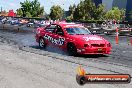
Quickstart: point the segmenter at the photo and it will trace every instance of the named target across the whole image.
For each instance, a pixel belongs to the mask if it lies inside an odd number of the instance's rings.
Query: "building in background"
[[[4,10],[5,11],[1,10],[0,12],[0,16],[4,16],[15,17],[16,15],[16,14],[13,10],[9,10],[9,12],[7,12]]]
[[[113,7],[118,7],[120,9],[126,9],[126,18],[125,16],[126,20],[131,21],[132,21],[132,7],[131,3],[132,5],[132,0],[93,0],[96,6],[98,6],[100,4],[104,4],[105,6],[106,11],[111,9]]]
[[[130,1],[128,0],[113,0],[113,5],[112,3],[113,7],[118,7],[120,9],[126,9],[127,3],[127,1]]]
[[[16,15],[16,14],[13,10],[9,10],[8,15],[10,17],[15,17]]]
[[[130,21],[128,20],[132,21],[132,0],[127,0],[126,11],[126,20],[127,20]]]
[[[8,16],[8,14],[5,10],[0,12],[0,16]]]
[[[113,1],[115,0],[102,0],[102,4],[106,5],[105,6],[106,11],[110,10],[113,6]]]
[[[104,4],[105,5],[105,9],[106,11],[112,8],[113,0],[93,0],[93,1],[97,7],[99,4]]]
[[[102,3],[102,0],[92,0],[94,1],[96,6],[97,6]]]

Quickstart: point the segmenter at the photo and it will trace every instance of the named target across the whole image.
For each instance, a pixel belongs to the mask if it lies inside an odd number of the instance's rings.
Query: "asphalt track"
[[[132,75],[132,46],[130,43],[130,41],[132,37],[122,36],[119,37],[119,45],[115,44],[115,36],[113,35],[109,36],[104,35],[100,35],[112,43],[112,53],[109,55],[105,55],[101,56],[97,55],[79,55],[75,57],[71,56],[68,56],[66,52],[65,52],[60,49],[53,47],[48,47],[45,49],[40,49],[35,41],[34,35],[35,35],[34,33],[30,32],[20,32],[14,31],[10,29],[0,29],[0,43],[8,44],[10,45],[14,45],[17,47],[16,50],[18,49],[18,50],[26,53],[30,53],[35,55],[39,55],[44,57],[53,58],[53,59],[58,61],[58,63],[67,63],[71,65],[68,67],[74,68],[78,68],[76,67],[80,65],[83,66],[86,70],[87,72],[97,74],[97,73],[104,74],[114,73],[115,74],[128,74]],[[131,88],[132,86],[131,84],[126,84],[128,85],[107,85],[99,87],[100,88],[121,88],[127,87],[125,88]],[[71,88],[74,88],[74,85],[70,84],[71,86]],[[70,88],[70,86],[67,86],[65,85],[66,88]],[[90,88],[98,87],[99,86],[95,86],[93,87],[91,86]],[[63,69],[65,69],[65,65],[64,68],[60,68]],[[75,76],[75,72],[73,72],[74,74]],[[73,75],[72,73],[69,74]],[[60,79],[62,82],[61,78]],[[58,69],[57,67],[56,69]],[[86,88],[88,88],[87,86]],[[68,85],[68,82],[67,83]]]

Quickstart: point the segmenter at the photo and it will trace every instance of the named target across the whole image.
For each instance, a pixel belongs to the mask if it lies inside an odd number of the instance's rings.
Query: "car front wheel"
[[[77,50],[75,45],[73,44],[68,44],[67,49],[68,53],[70,56],[74,56],[77,55]]]

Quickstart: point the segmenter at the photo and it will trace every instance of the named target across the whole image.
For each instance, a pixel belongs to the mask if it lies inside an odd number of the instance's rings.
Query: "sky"
[[[79,0],[37,0],[42,4],[40,5],[45,7],[44,8],[45,12],[49,14],[50,12],[50,8],[54,5],[60,5],[63,9],[67,11],[70,5],[73,5],[74,3],[77,4],[81,1]],[[16,9],[20,8],[20,2],[24,2],[26,0],[0,0],[0,7],[4,8],[2,9],[8,11],[12,9],[15,11]],[[28,0],[31,1],[33,0]]]

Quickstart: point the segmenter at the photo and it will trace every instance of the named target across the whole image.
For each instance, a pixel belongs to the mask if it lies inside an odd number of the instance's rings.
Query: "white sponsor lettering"
[[[103,40],[101,38],[95,37],[83,37],[86,41],[95,40]]]
[[[52,43],[56,45],[64,45],[65,38],[64,40],[64,38],[60,38],[56,39],[46,34],[45,34],[44,38],[51,42]]]

